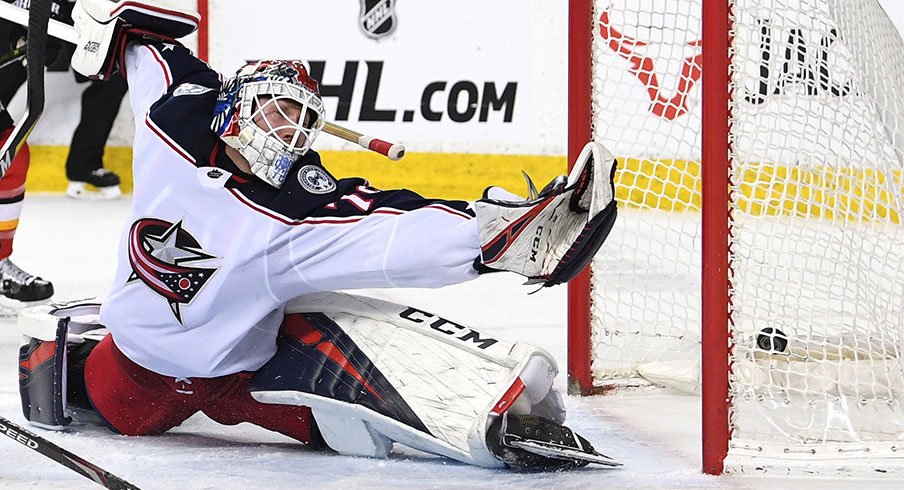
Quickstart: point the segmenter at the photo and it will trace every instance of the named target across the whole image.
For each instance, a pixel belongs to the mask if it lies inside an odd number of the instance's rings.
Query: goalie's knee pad
[[[95,418],[86,393],[84,379],[84,365],[92,349],[106,334],[108,330],[98,323],[99,303],[82,301],[63,305],[44,305],[25,309],[20,313],[17,323],[23,336],[19,354],[19,386],[24,416],[33,425],[50,429],[59,430],[70,424],[75,416],[79,421],[94,422]]]
[[[491,191],[475,204],[480,233],[481,256],[475,264],[479,272],[503,270],[515,272],[528,277],[528,284],[539,283],[549,286],[569,281],[588,264],[609,234],[617,216],[617,205],[614,196],[615,159],[600,143],[590,142],[584,148],[567,178],[562,176],[554,180],[536,196],[532,195],[526,200],[495,198]]]

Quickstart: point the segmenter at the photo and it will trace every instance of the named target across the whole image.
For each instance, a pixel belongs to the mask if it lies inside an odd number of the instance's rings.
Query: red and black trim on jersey
[[[277,339],[277,354],[256,372],[250,383],[250,391],[289,391],[306,393],[365,407],[424,433],[433,435],[389,381],[338,324],[322,313],[287,314]]]

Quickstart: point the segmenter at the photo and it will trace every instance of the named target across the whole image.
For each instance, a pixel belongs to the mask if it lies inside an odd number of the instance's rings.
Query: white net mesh
[[[904,143],[904,42],[876,0],[735,0],[732,7],[731,165],[731,325],[732,345],[730,465],[748,455],[779,460],[844,459],[871,469],[884,457],[894,457],[904,434],[904,409],[899,400],[904,387],[900,357],[904,325],[904,232],[901,228]],[[593,134],[620,158],[616,195],[625,206],[619,222],[593,266],[593,373],[600,382],[645,374],[648,379],[679,378],[678,386],[693,390],[700,347],[700,138],[701,0],[596,0],[593,48]]]

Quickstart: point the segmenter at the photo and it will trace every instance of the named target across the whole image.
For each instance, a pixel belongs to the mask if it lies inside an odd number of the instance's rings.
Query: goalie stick
[[[0,416],[0,433],[80,474],[85,477],[106,488],[122,490],[139,489],[136,486],[68,451],[28,431]]]
[[[379,153],[394,161],[401,159],[405,154],[405,149],[403,145],[395,144],[353,131],[330,122],[326,122],[323,131],[327,133],[353,143],[357,144],[363,148]]]

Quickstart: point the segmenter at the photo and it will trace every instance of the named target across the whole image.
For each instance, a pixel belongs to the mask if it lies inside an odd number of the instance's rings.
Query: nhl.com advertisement
[[[315,0],[206,0],[206,57],[211,67],[228,77],[247,61],[273,58],[303,60],[320,83],[328,119],[350,129],[403,143],[410,152],[532,155],[564,155],[567,99],[567,11],[555,2],[536,2],[461,0],[454,2],[431,0],[344,0],[332,3]],[[66,146],[79,119],[80,93],[85,87],[74,82],[72,73],[49,73],[45,118],[60,124],[38,126],[30,139],[33,145]],[[128,103],[124,103],[108,143],[116,148],[131,146],[133,118]],[[324,135],[314,146],[321,150],[360,150],[340,139]],[[167,4],[197,10],[198,0],[167,0]],[[197,53],[201,33],[179,40]]]
[[[467,0],[455,2],[398,0],[347,0],[340,2],[263,0],[231,3],[221,10],[217,2],[211,2],[209,60],[213,68],[225,73],[247,60],[266,58],[293,58],[306,60],[312,75],[318,80],[330,120],[367,132],[405,141],[412,151],[461,152],[493,152],[535,154],[563,152],[566,72],[563,60],[555,67],[553,49],[566,52],[565,12],[551,6],[532,6],[509,0],[490,2]],[[537,40],[535,23],[559,15],[559,44]],[[542,90],[544,73],[552,73],[561,83],[555,91]],[[550,47],[548,60],[534,52],[537,44]],[[555,135],[550,134],[548,124],[559,125]],[[543,28],[542,39],[556,33]],[[342,143],[330,141],[323,144],[342,148]]]

